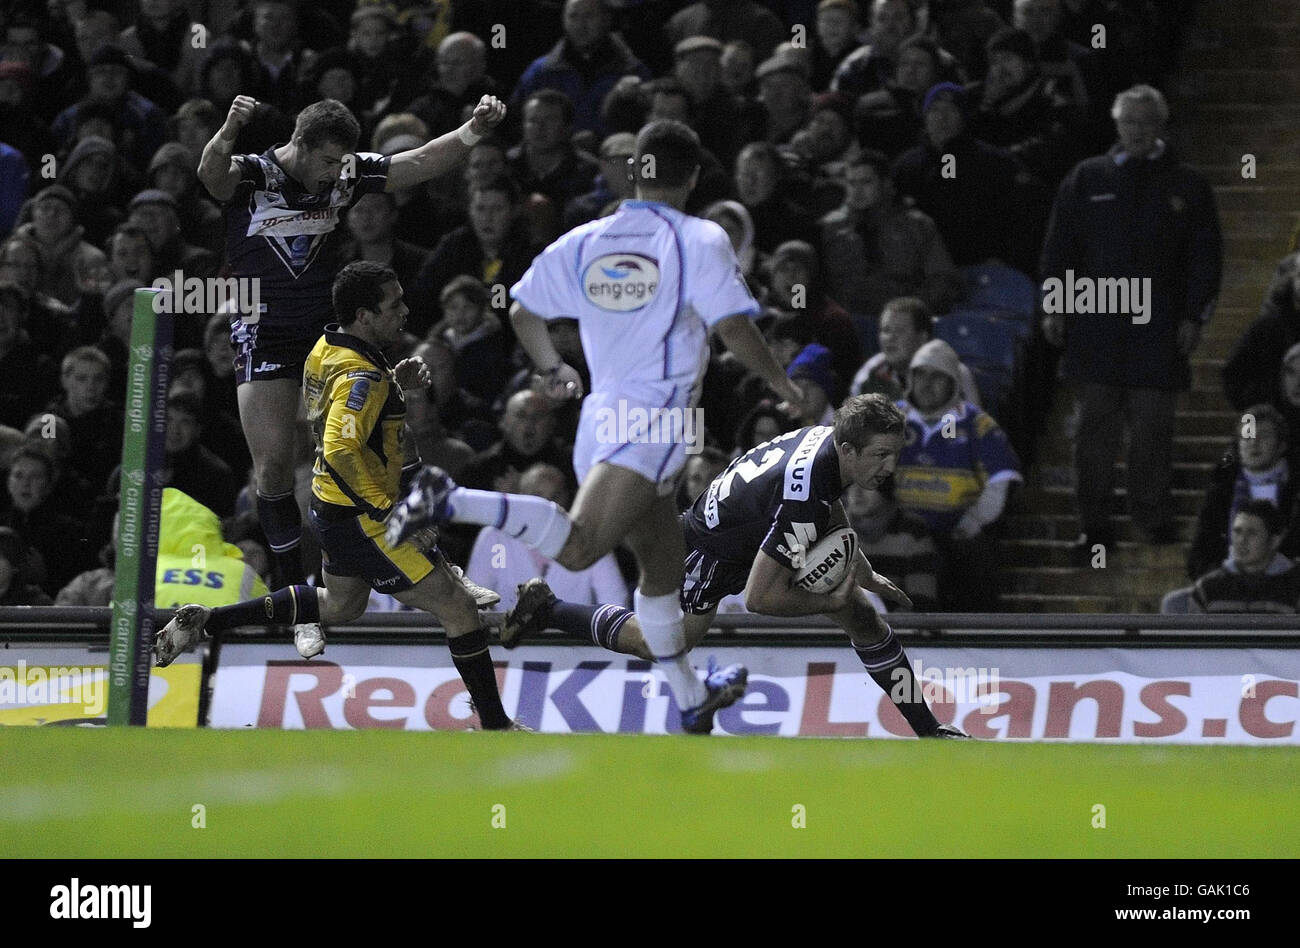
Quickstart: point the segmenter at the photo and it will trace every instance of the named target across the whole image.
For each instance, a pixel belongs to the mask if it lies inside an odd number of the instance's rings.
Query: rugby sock
[[[316,588],[306,585],[295,585],[279,589],[267,596],[227,606],[218,607],[213,610],[205,626],[206,631],[210,633],[241,626],[290,625],[319,621],[319,603]]]
[[[891,700],[918,736],[929,736],[937,730],[939,723],[928,706],[905,653],[892,628],[888,627],[887,635],[882,641],[866,646],[852,646],[871,677]]]
[[[277,585],[305,584],[306,578],[299,547],[302,527],[300,510],[292,491],[274,495],[266,495],[258,491],[256,500],[258,517],[270,549]]]
[[[481,626],[466,635],[448,638],[448,645],[454,664],[467,688],[476,712],[485,729],[499,730],[509,728],[512,722],[505,712],[501,702],[494,669],[488,648],[488,637],[486,629]]]
[[[449,508],[452,521],[458,523],[468,523],[494,527],[531,546],[549,558],[556,558],[567,541],[572,523],[563,509],[553,502],[536,496],[498,493],[457,487],[449,495]]]
[[[634,610],[641,627],[643,637],[673,691],[680,709],[684,711],[698,707],[706,700],[708,693],[704,683],[689,663],[685,642],[684,619],[677,593],[646,598],[638,588],[634,594]]]
[[[551,607],[549,617],[544,616],[547,625],[576,636],[589,633],[594,644],[608,650],[617,652],[618,634],[624,623],[634,615],[632,611],[617,605],[587,605],[558,601]]]

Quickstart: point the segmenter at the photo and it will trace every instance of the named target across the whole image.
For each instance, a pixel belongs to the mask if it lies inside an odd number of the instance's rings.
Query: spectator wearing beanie
[[[168,278],[174,270],[181,269],[186,277],[207,277],[215,275],[219,267],[219,257],[211,251],[189,244],[182,236],[176,198],[170,192],[152,187],[141,192],[132,199],[128,207],[130,222],[140,227],[146,233],[155,255],[155,270]]]
[[[66,306],[74,305],[81,291],[79,283],[81,276],[95,266],[107,263],[104,253],[85,240],[86,230],[78,221],[78,201],[70,189],[56,184],[42,190],[29,200],[25,213],[30,219],[18,227],[17,235],[32,244],[39,252],[41,259],[41,289]]]
[[[977,140],[968,129],[968,98],[962,86],[942,82],[928,91],[923,104],[925,132],[922,142],[900,155],[891,173],[898,192],[933,219],[957,266],[997,261],[1033,273],[1045,216],[1045,199],[1026,167],[1007,151]],[[945,173],[945,168],[956,168],[956,174]]]
[[[116,145],[110,140],[97,135],[87,135],[79,140],[76,146],[60,166],[59,183],[66,185],[78,199],[79,222],[85,229],[86,241],[100,248],[125,216],[126,203],[142,184],[140,178],[127,170],[119,155]]]
[[[198,180],[196,159],[188,147],[178,142],[168,142],[157,151],[150,162],[148,170],[148,187],[168,192],[174,198],[181,228],[181,237],[185,242],[220,256],[224,251],[224,220],[219,208],[210,200],[206,198]]]
[[[831,398],[839,385],[833,370],[830,351],[823,345],[812,343],[805,347],[787,367],[787,376],[798,385],[803,395],[798,422],[802,425],[830,425],[833,421],[835,405]]]

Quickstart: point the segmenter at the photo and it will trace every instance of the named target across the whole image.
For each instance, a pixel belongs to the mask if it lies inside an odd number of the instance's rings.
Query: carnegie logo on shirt
[[[656,261],[640,254],[621,253],[604,255],[592,261],[587,267],[583,277],[583,293],[592,304],[607,311],[628,312],[641,308],[654,298],[659,285],[660,271]]]

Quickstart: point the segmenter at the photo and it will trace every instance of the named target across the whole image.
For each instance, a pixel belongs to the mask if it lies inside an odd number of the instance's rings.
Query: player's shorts
[[[728,596],[743,592],[747,585],[750,569],[742,565],[722,561],[705,552],[689,548],[684,564],[684,579],[679,598],[682,610],[687,614],[706,614],[716,609],[720,601]]]
[[[301,386],[305,362],[321,335],[321,331],[303,331],[291,333],[268,331],[264,322],[267,314],[262,314],[262,319],[253,324],[245,324],[237,314],[231,318],[231,343],[236,354],[233,361],[237,386],[250,382],[290,378]]]
[[[692,393],[685,386],[666,383],[640,383],[633,389],[612,393],[592,393],[583,402],[573,455],[574,467],[579,483],[584,482],[590,470],[598,464],[606,462],[631,470],[656,485],[660,496],[672,495],[684,469],[689,441],[703,438],[703,429],[695,431]]]
[[[310,524],[320,543],[324,571],[337,576],[364,578],[377,592],[388,594],[409,590],[432,571],[442,560],[440,551],[435,547],[426,551],[409,541],[393,548],[385,539],[385,525],[363,514],[359,516],[347,508],[323,502],[313,496],[309,511]]]

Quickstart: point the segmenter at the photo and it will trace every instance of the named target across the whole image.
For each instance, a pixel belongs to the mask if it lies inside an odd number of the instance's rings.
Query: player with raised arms
[[[815,544],[848,522],[839,498],[851,482],[866,490],[876,490],[894,471],[905,436],[904,414],[882,394],[850,397],[835,413],[833,426],[802,427],[759,445],[730,464],[680,517],[687,552],[680,596],[688,648],[702,641],[723,598],[743,591],[748,611],[771,616],[826,615],[847,632],[851,644],[872,679],[886,693],[918,736],[954,739],[968,738],[959,728],[939,723],[926,703],[905,652],[889,624],[872,607],[863,587],[908,606],[911,600],[887,578],[875,572],[859,548],[838,586],[825,595],[807,591],[795,582]],[[618,605],[581,605],[557,600],[542,578],[521,585],[517,605],[508,613],[501,634],[503,645],[512,649],[528,634],[551,626],[578,636],[590,635],[596,644],[619,653],[650,657],[637,615]]]
[[[744,283],[731,243],[721,227],[682,212],[699,176],[700,145],[695,132],[678,121],[651,122],[638,133],[632,167],[637,198],[623,201],[613,215],[574,228],[543,251],[513,289],[512,323],[539,373],[539,385],[552,397],[582,397],[580,377],[556,352],[546,328],[547,319],[577,318],[593,390],[583,403],[573,456],[580,487],[570,513],[541,498],[459,488],[438,468],[425,468],[390,520],[390,542],[430,523],[454,522],[496,526],[571,570],[583,570],[624,541],[641,566],[633,604],[649,654],[660,666],[676,700],[686,733],[710,733],[715,712],[743,695],[748,670],[738,665],[710,669],[702,681],[689,664],[679,597],[685,552],[673,496],[686,459],[686,430],[665,437],[664,427],[651,424],[613,434],[607,419],[684,419],[696,406],[708,360],[710,331],[782,398],[797,404],[801,397],[751,321],[760,309]]]
[[[233,100],[224,123],[204,148],[197,174],[212,196],[225,205],[227,263],[232,277],[259,282],[260,312],[235,314],[230,317],[240,420],[254,464],[258,516],[272,553],[275,580],[280,586],[306,582],[300,553],[301,517],[293,493],[296,422],[305,360],[329,318],[331,285],[338,272],[337,245],[340,214],[368,192],[405,190],[448,172],[467,156],[471,146],[503,120],[506,107],[493,96],[483,96],[462,128],[390,157],[357,151],[361,125],[345,105],[329,98],[309,105],[298,114],[291,140],[259,154],[232,154],[239,132],[253,118],[258,102],[242,94]],[[295,644],[306,659],[324,650],[324,639],[319,624],[305,623],[295,628]]]
[[[365,611],[371,588],[392,595],[404,604],[435,614],[445,628],[450,652],[485,729],[517,729],[502,707],[485,629],[474,599],[433,543],[432,531],[389,545],[384,538],[385,522],[403,489],[420,467],[413,440],[406,436],[404,392],[428,387],[430,372],[420,357],[406,358],[391,368],[381,350],[399,340],[408,310],[396,272],[382,264],[362,260],[343,267],[333,284],[333,306],[340,322],[329,326],[305,359],[304,395],[316,453],[312,484],[311,523],[324,555],[324,589],[301,584],[278,589],[270,595],[215,609],[193,604],[182,606],[155,639],[156,664],[162,668],[208,633],[245,625],[351,622]]]

